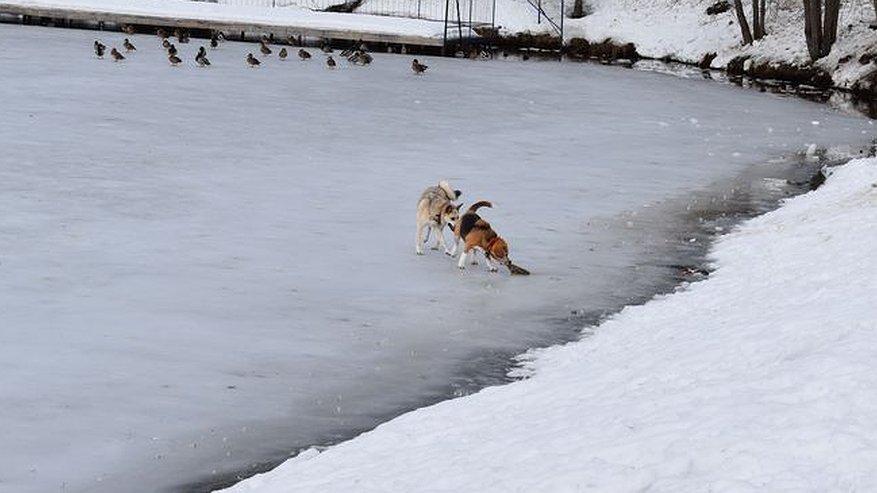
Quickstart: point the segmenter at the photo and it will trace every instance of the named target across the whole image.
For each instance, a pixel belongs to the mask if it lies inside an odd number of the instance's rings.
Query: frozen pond
[[[170,67],[156,37],[133,36],[139,50],[122,63],[94,58],[91,42],[99,35],[108,46],[121,46],[122,34],[0,25],[0,438],[0,493],[155,493],[215,484],[308,445],[330,443],[405,410],[499,380],[511,356],[529,347],[567,340],[582,323],[666,287],[675,265],[702,253],[702,231],[722,225],[700,211],[757,207],[789,191],[778,178],[805,174],[796,156],[811,144],[856,147],[874,138],[871,121],[836,114],[823,106],[700,81],[584,64],[430,59],[423,78],[410,73],[410,56],[376,55],[372,66],[327,68],[319,51],[309,63],[268,57],[258,69],[247,68],[244,57],[259,47],[229,42],[209,54],[214,66],[202,70],[191,61],[200,41],[180,46],[186,66]],[[464,203],[491,199],[496,207],[480,211],[509,242],[513,260],[534,272],[527,278],[488,273],[483,265],[460,273],[452,260],[436,252],[414,255],[414,205],[423,188],[442,179],[462,190]]]

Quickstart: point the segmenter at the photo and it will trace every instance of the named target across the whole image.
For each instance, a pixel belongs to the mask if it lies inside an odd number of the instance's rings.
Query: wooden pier
[[[265,35],[281,39],[297,39],[303,44],[310,40],[350,42],[360,40],[370,44],[383,45],[389,47],[404,47],[418,51],[432,52],[443,48],[442,36],[414,36],[370,31],[366,28],[362,30],[314,28],[279,22],[231,21],[224,19],[210,19],[207,13],[198,17],[151,14],[136,14],[74,8],[26,6],[0,0],[0,14],[6,17],[5,21],[10,22],[10,18],[29,24],[39,24],[63,27],[78,27],[113,30],[120,30],[129,25],[139,32],[155,32],[159,27],[172,32],[176,29],[190,30],[194,34],[222,31],[227,37],[243,39]]]

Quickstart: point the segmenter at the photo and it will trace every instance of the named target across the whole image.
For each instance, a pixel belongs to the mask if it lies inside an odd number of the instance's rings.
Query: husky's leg
[[[422,245],[424,241],[423,238],[423,228],[428,225],[423,223],[418,223],[416,230],[416,255],[423,255]]]
[[[453,247],[450,251],[446,249],[445,252],[448,255],[452,257],[456,256],[456,253],[460,242],[455,236],[453,239]]]
[[[442,225],[438,225],[440,226],[434,228],[436,236],[436,243],[434,249],[438,250],[439,249],[443,249],[447,254],[448,250],[445,241],[445,237]]]
[[[444,234],[442,234],[442,248],[444,248],[444,252],[446,255],[453,256],[456,248],[456,242],[454,242],[454,250],[449,249],[444,239]]]
[[[440,229],[436,227],[433,223],[430,223],[429,226],[430,233],[435,233],[436,239],[435,244],[430,248],[433,250],[439,250],[439,248],[443,246],[443,235]]]

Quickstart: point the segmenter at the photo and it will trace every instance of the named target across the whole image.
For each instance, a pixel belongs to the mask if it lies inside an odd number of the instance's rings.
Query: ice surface
[[[690,240],[660,221],[692,205],[694,193],[740,177],[788,173],[795,160],[768,160],[831,144],[860,145],[873,135],[866,120],[834,114],[826,107],[704,82],[590,65],[428,59],[429,71],[420,78],[409,72],[410,57],[376,54],[373,66],[326,68],[320,55],[310,62],[267,60],[257,69],[248,68],[243,58],[258,47],[228,42],[209,54],[213,66],[201,70],[192,61],[200,41],[180,46],[186,66],[170,68],[155,36],[133,36],[139,50],[122,63],[96,59],[90,46],[97,36],[109,46],[121,46],[122,34],[0,25],[0,212],[0,464],[0,492],[156,492],[242,470],[310,444],[330,442],[407,409],[453,393],[489,361],[559,339],[569,313],[601,313],[655,289],[656,272],[632,267]],[[491,199],[496,207],[481,212],[511,244],[511,258],[534,273],[526,278],[487,273],[483,265],[460,273],[452,260],[437,252],[414,255],[414,204],[423,188],[442,179],[463,191],[464,202]]]

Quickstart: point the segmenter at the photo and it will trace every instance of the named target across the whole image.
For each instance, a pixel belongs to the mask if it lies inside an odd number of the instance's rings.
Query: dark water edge
[[[215,474],[172,489],[172,493],[207,493],[230,486],[251,476],[269,471],[304,450],[326,448],[351,439],[405,413],[443,401],[471,394],[490,386],[507,384],[518,380],[509,373],[518,366],[516,358],[531,349],[542,348],[578,341],[594,333],[600,323],[628,306],[641,305],[658,296],[668,294],[709,277],[711,269],[709,253],[714,241],[744,221],[778,208],[783,200],[813,189],[814,179],[823,167],[843,164],[797,155],[780,162],[753,166],[739,176],[671,201],[650,211],[609,219],[609,225],[629,230],[627,242],[640,252],[636,261],[627,266],[624,281],[608,287],[613,301],[600,310],[574,309],[539,318],[535,322],[552,328],[547,336],[510,350],[483,351],[469,355],[445,387],[432,389],[431,397],[411,401],[391,412],[369,416],[350,426],[324,434],[311,443],[291,444],[271,457],[264,457],[241,470]]]
[[[797,97],[813,102],[826,104],[832,108],[848,114],[862,115],[873,119],[877,118],[877,100],[870,100],[859,98],[852,92],[836,88],[823,88],[775,79],[762,79],[741,75],[732,75],[722,70],[712,69],[704,69],[697,66],[676,62],[644,59],[624,66],[637,70],[664,73],[688,79],[703,79],[721,82],[768,93]]]
[[[839,111],[849,114],[863,115],[872,119],[877,119],[877,99],[866,95],[858,95],[852,91],[836,87],[818,87],[804,83],[734,74],[722,69],[704,68],[696,64],[663,59],[651,59],[636,55],[635,60],[576,56],[568,54],[561,55],[554,49],[520,48],[504,48],[499,55],[492,54],[489,56],[524,61],[531,60],[549,62],[590,63],[649,72],[661,73],[687,79],[704,79],[769,93],[800,98],[813,102],[825,104]]]
[[[863,115],[872,119],[877,119],[877,100],[857,97],[853,92],[837,88],[821,88],[809,85],[774,79],[762,79],[741,75],[732,75],[723,70],[701,68],[696,65],[679,62],[648,59],[640,59],[633,63],[623,62],[610,64],[635,70],[662,73],[688,79],[704,79],[751,89],[761,92],[796,97],[810,101],[825,104],[834,109],[849,114]],[[567,60],[583,63],[606,63],[592,60],[580,60],[573,57]]]

